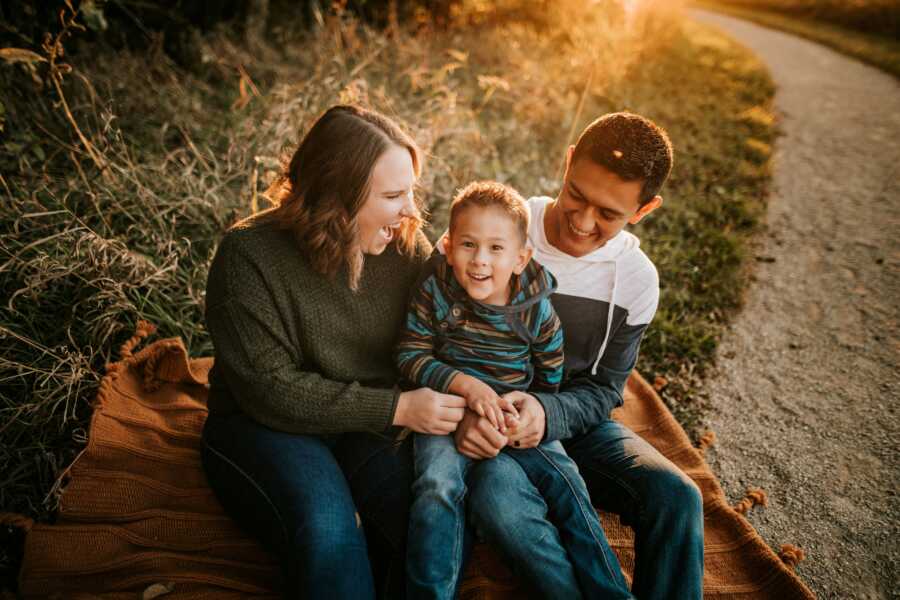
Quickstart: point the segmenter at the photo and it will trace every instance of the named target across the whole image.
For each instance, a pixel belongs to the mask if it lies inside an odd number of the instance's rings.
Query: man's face
[[[639,205],[642,181],[626,181],[604,167],[587,158],[581,158],[572,163],[572,153],[575,147],[570,147],[567,156],[567,166],[561,190],[555,202],[548,208],[544,223],[545,231],[549,242],[560,250],[574,257],[583,256],[603,246],[629,223],[635,224],[661,204],[662,198],[657,196],[644,206]]]
[[[498,208],[472,206],[457,215],[451,228],[447,248],[447,262],[452,267],[455,278],[466,291],[470,298],[492,305],[505,305],[509,302],[510,281],[513,274],[519,275],[527,264],[531,256],[531,251],[527,249],[513,219]]]

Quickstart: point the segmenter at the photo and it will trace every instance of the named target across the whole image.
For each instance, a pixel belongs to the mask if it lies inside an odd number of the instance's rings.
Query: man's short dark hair
[[[625,181],[643,181],[639,202],[643,206],[656,196],[670,173],[674,159],[672,145],[665,131],[647,118],[626,112],[606,114],[595,120],[583,131],[576,144],[572,159],[572,165],[581,158],[586,158],[616,174]]]

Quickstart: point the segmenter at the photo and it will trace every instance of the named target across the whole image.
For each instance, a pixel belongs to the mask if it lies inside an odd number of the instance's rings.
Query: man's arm
[[[622,323],[608,342],[604,354],[594,370],[593,365],[568,377],[558,393],[537,392],[533,393],[544,409],[546,425],[543,441],[551,441],[570,438],[609,418],[612,409],[622,405],[625,383],[636,363],[641,340],[648,324],[634,325]]]

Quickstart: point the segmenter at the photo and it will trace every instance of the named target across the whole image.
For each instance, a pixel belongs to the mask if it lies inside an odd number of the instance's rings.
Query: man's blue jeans
[[[201,453],[208,481],[226,511],[248,534],[257,539],[280,561],[283,579],[281,587],[285,598],[376,598],[403,597],[405,548],[412,467],[410,443],[399,446],[372,434],[346,434],[330,436],[293,435],[268,429],[245,415],[209,416],[203,431]]]
[[[479,512],[492,515],[505,510],[516,511],[515,505],[522,493],[531,493],[544,508],[540,520],[549,519],[554,525],[547,525],[563,550],[555,565],[547,565],[546,576],[539,584],[544,596],[573,599],[582,597],[615,599],[631,597],[615,556],[607,544],[597,516],[590,503],[587,491],[574,463],[566,454],[558,441],[527,450],[505,449],[497,458],[474,462],[457,451],[453,437],[415,434],[415,474],[407,550],[408,598],[454,598],[464,562],[466,474],[470,469],[477,472],[487,464],[509,461],[528,477],[517,490],[510,489],[504,481],[493,481],[492,510]]]
[[[641,600],[671,599],[698,600],[702,598],[703,552],[703,523],[702,498],[696,485],[672,463],[636,434],[617,422],[608,419],[584,434],[564,442],[565,449],[578,466],[594,505],[620,515],[622,522],[634,528],[636,559],[632,589],[634,596]],[[548,508],[519,464],[506,460],[486,461],[470,474],[470,518],[481,536],[504,553],[510,566],[528,585],[545,597],[556,597],[555,589],[542,582],[559,579],[572,582],[574,576],[563,568],[567,558],[564,546],[546,517]]]

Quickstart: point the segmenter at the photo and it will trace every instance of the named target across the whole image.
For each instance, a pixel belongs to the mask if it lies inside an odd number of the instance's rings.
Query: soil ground
[[[740,500],[749,485],[768,491],[769,507],[754,509],[747,517],[773,549],[791,542],[807,552],[797,571],[819,598],[900,599],[900,375],[898,371],[900,304],[900,84],[896,78],[813,43],[724,16],[694,10],[694,19],[717,25],[758,54],[769,67],[778,89],[774,100],[783,135],[778,139],[773,159],[774,177],[767,217],[767,229],[757,244],[755,275],[743,309],[726,334],[717,354],[719,372],[708,384],[714,411],[708,423],[719,439],[707,456],[731,500]]]

